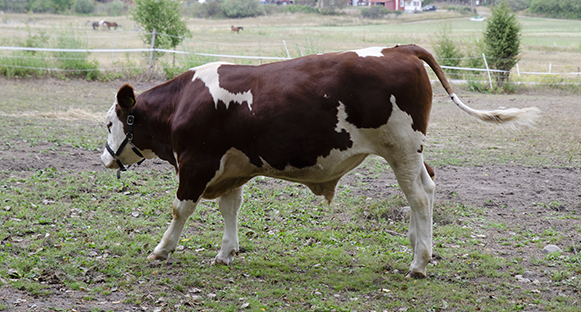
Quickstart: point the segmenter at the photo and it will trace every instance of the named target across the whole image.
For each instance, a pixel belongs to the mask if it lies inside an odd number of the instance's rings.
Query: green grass
[[[49,170],[36,172],[0,173],[0,184],[4,189],[2,202],[12,208],[0,212],[6,231],[2,232],[0,249],[1,275],[7,279],[8,269],[16,270],[19,276],[8,285],[40,297],[49,295],[47,285],[38,281],[48,269],[62,272],[62,285],[69,289],[88,292],[86,299],[109,295],[113,289],[127,294],[125,304],[154,304],[159,297],[164,297],[168,304],[178,304],[195,288],[203,290],[196,308],[235,310],[246,302],[254,309],[294,311],[308,309],[328,310],[379,309],[454,309],[479,308],[485,311],[512,310],[532,303],[535,297],[512,282],[513,276],[523,270],[519,258],[509,259],[493,255],[480,247],[478,239],[471,238],[474,229],[457,227],[450,216],[462,216],[476,222],[484,213],[474,207],[443,204],[435,208],[434,252],[443,260],[435,266],[430,266],[427,280],[408,280],[402,276],[412,258],[407,238],[386,233],[386,229],[402,233],[407,231],[407,221],[385,217],[383,213],[372,213],[361,218],[362,211],[375,211],[403,205],[401,199],[373,200],[340,195],[331,207],[306,192],[304,187],[287,183],[278,183],[279,187],[263,188],[260,181],[250,182],[245,195],[246,202],[240,216],[240,242],[244,250],[230,267],[209,265],[218,250],[223,226],[215,202],[204,202],[194,214],[183,233],[178,252],[173,254],[171,264],[151,263],[145,259],[157,242],[171,217],[169,209],[173,194],[159,191],[176,187],[168,172],[129,172],[119,181],[109,172],[66,173]],[[536,260],[538,265],[559,268],[551,276],[552,283],[578,290],[581,285],[574,278],[580,268],[573,258],[555,255]],[[548,308],[554,304],[537,295],[537,307]],[[138,285],[152,292],[152,299],[139,295]],[[536,235],[555,237],[557,233],[549,230]],[[562,305],[572,304],[575,298],[562,298]],[[513,240],[522,242],[521,236],[515,236]]]
[[[334,203],[330,206],[301,185],[257,178],[248,183],[239,220],[241,252],[229,267],[210,265],[220,247],[223,225],[216,203],[211,200],[201,203],[186,225],[177,249],[169,262],[149,261],[145,259],[159,241],[171,218],[171,206],[177,185],[172,172],[147,169],[125,172],[118,181],[113,171],[44,169],[0,172],[0,282],[8,289],[50,301],[63,289],[79,295],[87,306],[96,309],[99,302],[115,297],[121,307],[165,307],[169,310],[198,310],[235,311],[247,304],[251,311],[294,311],[409,310],[468,310],[495,311],[524,310],[575,311],[581,266],[571,244],[573,235],[581,235],[581,226],[575,226],[567,233],[558,226],[535,227],[490,219],[487,208],[465,203],[440,201],[434,207],[434,245],[435,262],[428,267],[428,279],[408,280],[403,277],[411,261],[411,247],[406,237],[409,221],[399,208],[407,205],[396,182],[386,185],[380,190],[372,189],[370,179],[380,179],[382,172],[391,170],[381,158],[370,156],[360,168],[349,174],[338,189]],[[0,103],[1,121],[5,127],[0,128],[0,152],[22,150],[28,153],[87,153],[103,147],[106,131],[101,122],[90,120],[43,118],[23,112],[66,112],[71,106],[95,114],[105,112],[110,106],[118,84],[75,82],[52,84],[39,81],[1,80],[0,91],[7,95]],[[564,133],[551,122],[557,119],[577,127],[573,116],[563,116],[548,109],[539,126],[522,132],[500,131],[472,122],[451,104],[435,103],[425,159],[433,166],[458,163],[465,166],[486,165],[497,162],[521,161],[526,164],[578,165],[577,157],[568,164],[563,150],[578,153],[579,143],[571,139],[577,132]],[[560,201],[534,203],[531,213],[543,209],[555,210],[542,216],[548,220],[579,217],[575,208],[562,212]],[[478,99],[496,106],[508,106],[515,101],[528,103],[531,97],[478,95]],[[530,269],[540,275],[542,284],[519,283],[515,277]],[[560,254],[548,255],[532,252],[549,243],[568,245]],[[533,152],[526,149],[532,145],[538,146]],[[552,97],[545,108],[554,105]],[[56,278],[59,284],[48,284]]]

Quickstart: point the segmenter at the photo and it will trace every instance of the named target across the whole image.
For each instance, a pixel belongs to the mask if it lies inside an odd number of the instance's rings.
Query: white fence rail
[[[151,48],[107,48],[77,49],[55,48],[29,47],[0,46],[0,67],[28,69],[59,72],[76,71],[118,71],[139,69],[148,71],[148,77],[153,67],[155,56],[155,52],[162,52],[171,55],[192,56],[209,57],[218,59],[241,60],[256,60],[260,62],[267,61],[287,60],[292,58],[285,41],[280,46],[284,47],[283,53],[288,56],[241,55],[233,53],[215,53],[191,52],[180,50],[175,50]],[[112,63],[112,67],[105,67],[101,66],[96,69],[70,69],[37,67],[9,64],[5,64],[1,61],[5,58],[27,58],[60,59],[76,59],[59,57],[45,55],[40,57],[7,54],[2,51],[28,51],[56,53],[62,53],[111,54]],[[448,66],[441,66],[446,72],[447,76],[456,82],[464,82],[467,80],[482,81],[486,78],[478,74],[486,72],[487,78],[487,82],[492,86],[492,76],[501,73],[506,73],[507,71],[488,68],[486,58],[483,53],[482,57],[486,68],[479,68]],[[577,66],[577,71],[555,72],[550,71],[553,64],[549,63],[549,72],[527,71],[521,71],[518,62],[513,73],[518,77],[529,75],[533,76],[544,75],[557,76],[570,79],[571,78],[581,78],[581,70]],[[120,66],[115,63],[115,54],[124,54],[129,54],[142,53],[141,56],[132,57],[132,59],[137,61],[142,60],[143,64],[139,66]],[[230,46],[238,44],[229,43],[210,42],[209,44],[224,46]],[[299,47],[300,55],[303,55],[303,49]],[[152,33],[152,40],[155,40],[155,33]],[[571,82],[574,84],[579,84],[579,82]],[[145,56],[149,54],[149,58]]]

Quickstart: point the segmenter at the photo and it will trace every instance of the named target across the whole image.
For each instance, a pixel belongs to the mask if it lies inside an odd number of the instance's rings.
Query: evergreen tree
[[[501,70],[510,71],[517,63],[520,51],[521,27],[517,20],[516,14],[511,14],[511,10],[507,3],[503,0],[501,4],[492,7],[492,14],[491,18],[487,20],[486,28],[484,34],[485,49],[488,63],[491,68]],[[503,83],[509,79],[509,72],[501,73],[495,77],[498,88],[502,87]]]

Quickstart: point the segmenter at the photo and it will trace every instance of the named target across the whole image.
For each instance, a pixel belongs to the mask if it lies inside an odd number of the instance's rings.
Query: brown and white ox
[[[426,277],[426,267],[432,256],[432,216],[435,185],[423,160],[423,148],[432,104],[432,89],[423,61],[431,67],[453,101],[462,110],[479,120],[494,123],[531,123],[538,113],[536,108],[483,111],[470,108],[463,104],[453,92],[440,67],[430,53],[418,46],[406,45],[390,48],[375,47],[358,50],[307,56],[291,60],[256,66],[211,63],[194,68],[167,82],[136,96],[132,87],[126,84],[120,88],[106,118],[108,132],[107,147],[100,159],[107,168],[117,169],[149,158],[160,157],[175,166],[179,185],[173,205],[173,220],[149,259],[166,259],[175,249],[185,223],[201,199],[219,199],[219,209],[225,221],[225,229],[220,250],[214,263],[230,264],[239,249],[237,220],[244,184],[254,177],[263,176],[283,179],[304,184],[316,195],[322,195],[330,202],[334,196],[337,184],[342,176],[356,167],[370,154],[382,156],[393,170],[411,208],[409,235],[413,256],[408,275],[415,278]]]

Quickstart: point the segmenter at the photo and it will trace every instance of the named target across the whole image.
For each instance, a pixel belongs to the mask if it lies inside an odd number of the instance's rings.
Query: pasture
[[[563,89],[524,89],[513,95],[478,94],[453,86],[463,102],[477,109],[537,106],[543,114],[535,128],[505,129],[475,122],[451,103],[439,84],[434,84],[434,101],[424,159],[435,169],[437,183],[434,213],[434,258],[423,281],[403,278],[412,256],[406,235],[409,219],[404,208],[407,203],[388,165],[381,158],[369,157],[360,167],[342,179],[334,202],[330,205],[303,186],[278,180],[256,178],[247,185],[239,220],[241,252],[230,267],[210,265],[218,251],[224,225],[214,200],[201,203],[186,225],[179,246],[169,261],[146,261],[171,219],[171,205],[177,185],[171,166],[153,159],[122,174],[118,181],[113,170],[106,171],[98,161],[107,136],[103,120],[121,84],[131,82],[141,92],[161,82],[136,81],[97,82],[0,78],[0,264],[0,310],[11,311],[448,311],[481,310],[578,311],[581,286],[581,190],[581,98]],[[238,34],[229,33],[232,21],[188,20],[195,38],[204,44],[228,41],[234,48],[246,41],[260,42],[260,53],[286,54],[280,46],[268,45],[286,39],[293,57],[299,55],[300,47],[312,47],[307,52],[331,51],[399,43],[416,43],[429,48],[431,35],[441,19],[450,19],[457,41],[466,40],[483,25],[467,22],[464,17],[437,13],[431,23],[412,15],[402,20],[364,23],[355,17],[269,16],[235,21],[245,29]],[[524,57],[544,65],[550,57],[577,64],[581,58],[577,46],[581,32],[579,22],[528,18],[523,37],[526,49]],[[119,32],[85,30],[88,35],[109,44],[114,36],[116,47],[140,45],[139,38],[122,39],[131,32],[131,22],[121,19]],[[51,30],[76,24],[80,32],[86,18],[40,16],[31,28]],[[11,31],[0,32],[5,42],[21,30],[11,24]],[[562,251],[545,255],[542,248],[551,243],[560,247]]]
[[[382,159],[373,157],[343,179],[335,201],[330,206],[302,186],[275,180],[257,178],[248,185],[240,218],[241,252],[230,267],[210,265],[218,250],[223,226],[215,201],[201,203],[186,226],[177,252],[166,262],[151,262],[146,260],[171,218],[171,204],[177,184],[171,168],[158,160],[149,161],[115,179],[115,172],[102,169],[98,159],[106,136],[102,120],[121,82],[91,83],[79,81],[2,79],[0,84],[2,121],[0,140],[1,231],[0,236],[0,308],[9,311],[24,311],[33,306],[40,311],[130,311],[136,308],[151,311],[219,311],[245,309],[253,311],[342,311],[533,310],[576,311],[579,301],[581,267],[577,253],[581,246],[580,208],[581,159],[579,97],[562,94],[483,95],[461,90],[456,91],[471,106],[480,108],[537,106],[544,114],[537,127],[509,131],[474,122],[452,104],[437,85],[426,151],[426,161],[435,168],[437,181],[434,233],[434,262],[428,268],[427,280],[404,279],[411,255],[406,235],[408,220],[402,208],[407,204],[390,170]],[[556,244],[563,250],[555,254],[542,254],[546,244]],[[136,83],[137,91],[149,88],[154,83]]]
[[[461,46],[467,57],[482,57],[474,48],[481,40],[485,23],[468,21],[470,16],[444,10],[420,14],[405,14],[395,19],[372,20],[359,18],[355,13],[336,16],[325,16],[309,14],[280,14],[233,20],[215,20],[188,18],[186,23],[192,34],[178,49],[190,52],[252,56],[296,57],[314,53],[340,51],[373,46],[392,46],[396,44],[414,43],[433,51],[432,46],[438,32],[444,23],[449,23],[451,30],[450,36]],[[69,35],[72,30],[90,49],[127,48],[144,48],[150,45],[143,43],[138,26],[125,16],[117,17],[86,17],[43,14],[7,14],[2,19],[11,23],[0,25],[0,44],[5,45],[22,45],[31,36],[42,34],[53,36]],[[581,65],[581,21],[537,18],[523,16],[519,18],[522,25],[522,39],[523,49],[520,62],[520,71],[548,72],[550,67],[553,72],[578,72]],[[133,65],[146,65],[149,59],[144,55],[138,54],[126,55],[122,53],[93,53],[91,57],[96,58],[101,66],[108,67],[115,63],[119,67]],[[116,22],[122,27],[110,31],[104,26],[95,31],[88,22],[102,19]],[[243,31],[238,34],[231,31],[232,24],[245,27]],[[241,63],[254,61],[239,59],[222,59],[228,61]],[[478,12],[486,16],[489,9],[481,7]],[[168,53],[163,61],[171,64],[171,58]]]

